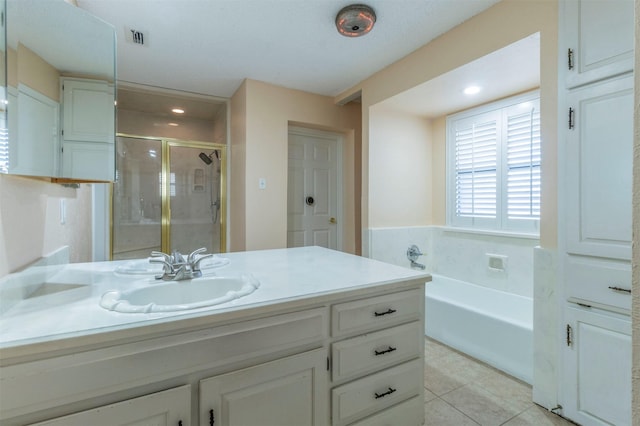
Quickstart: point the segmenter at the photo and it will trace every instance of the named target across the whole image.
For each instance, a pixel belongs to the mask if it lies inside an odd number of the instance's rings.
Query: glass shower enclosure
[[[168,253],[176,250],[185,254],[204,246],[210,254],[224,252],[226,245],[226,198],[225,194],[226,156],[226,146],[218,144],[126,136],[117,137],[116,147],[118,155],[116,174],[116,182],[113,187],[112,236],[112,260],[147,258],[153,250]]]

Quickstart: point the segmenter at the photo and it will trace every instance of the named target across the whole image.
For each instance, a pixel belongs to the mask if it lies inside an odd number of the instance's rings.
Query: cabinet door
[[[572,117],[573,127],[566,132],[566,210],[567,250],[570,253],[629,260],[631,253],[631,223],[633,132],[633,75],[627,76],[596,83],[570,92],[567,97],[568,107],[573,110]]]
[[[104,81],[94,80],[63,79],[61,83],[63,96],[63,138],[67,141],[114,143],[115,133],[114,85]]]
[[[17,97],[10,96],[9,98],[13,103],[12,107],[17,105],[17,114],[9,113],[10,126],[9,131],[9,173],[39,176],[55,176],[58,171],[57,166],[59,159],[59,152],[60,148],[58,134],[59,106],[57,102],[36,91],[20,83]]]
[[[111,181],[115,180],[115,145],[90,142],[82,142],[64,141],[62,151],[62,172],[61,176],[67,178],[78,178],[101,181]]]
[[[563,415],[583,425],[631,425],[631,419],[631,324],[629,320],[611,314],[591,312],[585,309],[567,308],[565,318],[569,327],[567,331],[568,346],[565,346]]]
[[[115,426],[119,425],[134,426],[190,426],[191,402],[190,384],[180,387],[125,401],[85,411],[35,424],[37,426],[83,426],[87,425],[98,426]]]
[[[566,65],[568,69],[566,76],[567,87],[573,87],[633,70],[634,29],[634,0],[572,0],[562,2],[564,23],[564,36],[567,59]]]
[[[323,348],[298,355],[285,358],[200,381],[200,424],[204,426],[212,424],[230,426],[286,426],[323,425],[328,424],[327,352]]]

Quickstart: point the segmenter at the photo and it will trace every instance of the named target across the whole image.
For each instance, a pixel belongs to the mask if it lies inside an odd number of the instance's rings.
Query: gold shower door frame
[[[117,133],[115,137],[131,138],[161,141],[161,172],[162,176],[161,203],[161,251],[165,253],[171,253],[171,223],[170,168],[170,151],[172,147],[197,148],[204,150],[215,150],[220,151],[220,211],[219,216],[220,224],[220,243],[219,252],[222,253],[226,252],[226,237],[227,187],[227,160],[226,145],[217,143],[194,141],[187,141],[168,138],[145,136],[140,136],[131,134]],[[111,210],[111,246],[113,251],[113,237],[114,233],[113,226],[113,207]]]

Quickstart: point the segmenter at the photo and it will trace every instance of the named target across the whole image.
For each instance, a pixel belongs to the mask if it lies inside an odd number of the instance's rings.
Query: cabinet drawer
[[[603,259],[585,258],[577,256],[568,256],[566,267],[567,294],[568,298],[576,298],[581,300],[628,310],[631,310],[631,265],[627,262],[622,261],[618,262]]]
[[[332,394],[332,411],[333,425],[338,426],[348,424],[361,418],[375,413],[414,396],[420,395],[423,384],[423,364],[421,360],[414,360],[333,389]]]
[[[414,319],[419,319],[424,301],[424,293],[419,289],[402,292],[339,304],[333,305],[331,316],[332,323],[331,328],[333,336],[341,336],[351,333],[379,329]]]
[[[333,364],[332,377],[334,381],[338,381],[384,368],[420,356],[420,351],[423,346],[423,328],[418,320],[411,323],[348,339],[332,345],[332,356]]]
[[[394,426],[398,425],[409,426],[418,426],[423,424],[424,420],[424,398],[417,396],[372,416],[352,424],[349,426]]]

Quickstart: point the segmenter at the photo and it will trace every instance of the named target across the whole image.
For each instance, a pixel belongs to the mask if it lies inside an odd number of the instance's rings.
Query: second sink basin
[[[208,277],[189,280],[153,283],[141,288],[124,291],[111,291],[104,294],[101,299],[100,304],[103,308],[113,311],[128,313],[146,313],[179,311],[199,308],[221,304],[250,294],[259,287],[259,283],[252,275],[244,275],[239,277]]]

